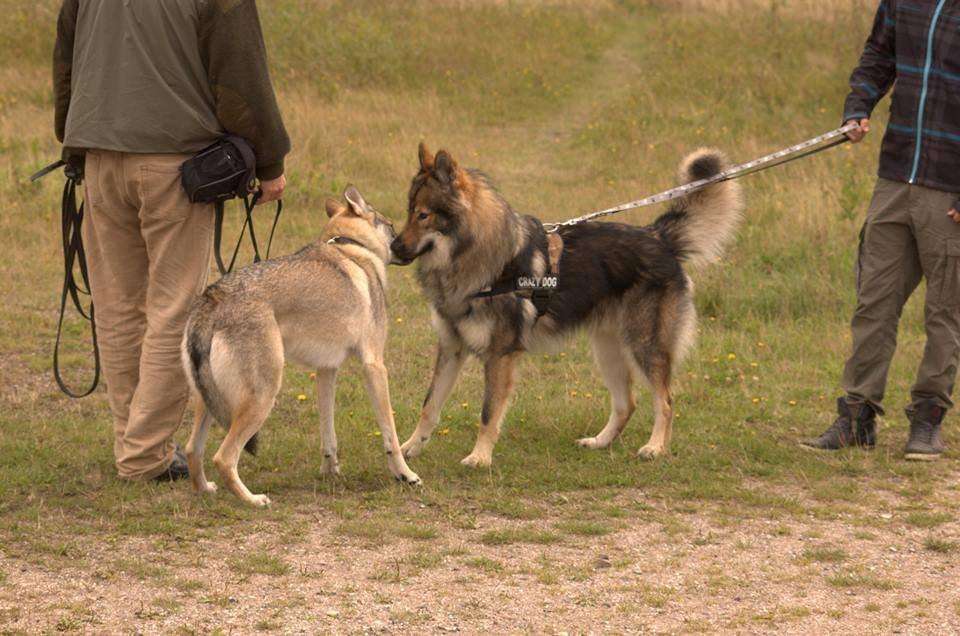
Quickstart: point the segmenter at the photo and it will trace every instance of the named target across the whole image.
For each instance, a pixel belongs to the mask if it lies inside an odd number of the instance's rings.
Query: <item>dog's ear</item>
[[[446,150],[439,150],[434,159],[433,173],[443,184],[454,184],[458,179],[460,169],[457,163]]]
[[[372,212],[369,206],[355,186],[351,184],[345,188],[343,195],[347,202],[352,212],[358,216],[366,219],[372,217]]]
[[[327,216],[331,218],[337,214],[343,212],[346,208],[341,202],[337,200],[332,198],[328,198],[325,203],[325,207]]]
[[[434,162],[434,156],[427,148],[425,144],[421,141],[418,147],[418,154],[420,166],[422,171],[428,171],[433,168]]]

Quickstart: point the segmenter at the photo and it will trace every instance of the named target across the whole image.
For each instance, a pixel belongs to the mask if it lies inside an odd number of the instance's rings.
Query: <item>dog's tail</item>
[[[733,238],[742,216],[744,206],[740,185],[733,181],[721,181],[681,198],[652,224],[654,232],[674,249],[680,259],[697,265],[714,261],[720,258],[727,246]],[[720,151],[713,149],[699,149],[686,157],[680,164],[678,174],[681,184],[713,177],[728,167],[728,160]]]
[[[232,420],[232,414],[230,406],[217,386],[210,359],[211,345],[213,337],[212,325],[202,324],[202,320],[195,320],[195,316],[191,316],[186,328],[182,344],[182,361],[186,375],[192,387],[202,398],[209,414],[223,427],[228,429]],[[258,444],[258,436],[254,434],[243,448],[252,455],[256,455]]]

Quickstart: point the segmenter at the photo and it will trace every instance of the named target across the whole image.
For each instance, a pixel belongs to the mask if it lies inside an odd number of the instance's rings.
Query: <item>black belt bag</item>
[[[205,148],[183,163],[181,169],[181,178],[183,186],[191,202],[198,203],[213,203],[237,197],[246,197],[256,189],[256,162],[253,148],[246,140],[238,136],[230,135]]]
[[[259,262],[261,258],[253,224],[252,212],[262,193],[256,190],[256,161],[253,147],[243,137],[229,135],[200,151],[181,165],[181,182],[192,203],[215,203],[216,219],[214,242],[214,252],[220,274],[226,274],[232,270],[246,229],[250,227],[250,236],[254,254],[254,262]],[[240,197],[244,203],[246,217],[229,266],[224,265],[221,255],[222,228],[224,213],[223,201]],[[268,259],[274,233],[282,208],[282,204],[279,200],[265,255]]]

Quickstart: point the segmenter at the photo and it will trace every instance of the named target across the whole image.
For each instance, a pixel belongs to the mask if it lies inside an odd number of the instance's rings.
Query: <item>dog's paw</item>
[[[605,446],[600,443],[596,437],[589,437],[585,438],[581,438],[576,441],[577,446],[590,449],[595,449],[604,448]]]
[[[321,464],[320,471],[323,476],[336,477],[340,475],[340,469],[338,461],[332,461],[325,457]]]
[[[663,448],[654,446],[648,444],[640,448],[637,453],[637,457],[646,460],[652,460],[663,454]]]
[[[198,490],[198,495],[211,495],[217,492],[217,483],[210,481],[206,481],[204,486]]]
[[[492,456],[489,454],[479,453],[475,451],[461,460],[461,464],[466,466],[477,467],[490,466],[492,463]]]
[[[410,459],[416,457],[422,452],[423,448],[429,440],[429,437],[419,437],[413,436],[401,445],[401,450],[405,459]]]
[[[268,496],[264,494],[258,494],[250,496],[249,503],[252,505],[261,508],[265,508],[269,507],[272,503]]]
[[[395,475],[395,479],[407,485],[417,487],[422,486],[422,480],[417,474],[409,470],[408,470],[399,474]]]

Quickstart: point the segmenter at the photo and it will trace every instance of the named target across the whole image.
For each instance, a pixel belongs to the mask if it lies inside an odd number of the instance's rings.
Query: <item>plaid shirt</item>
[[[883,139],[878,176],[952,192],[960,192],[960,0],[881,0],[873,25],[858,66],[850,76],[850,93],[845,102],[843,121],[868,117],[881,98],[895,83],[888,126]]]

